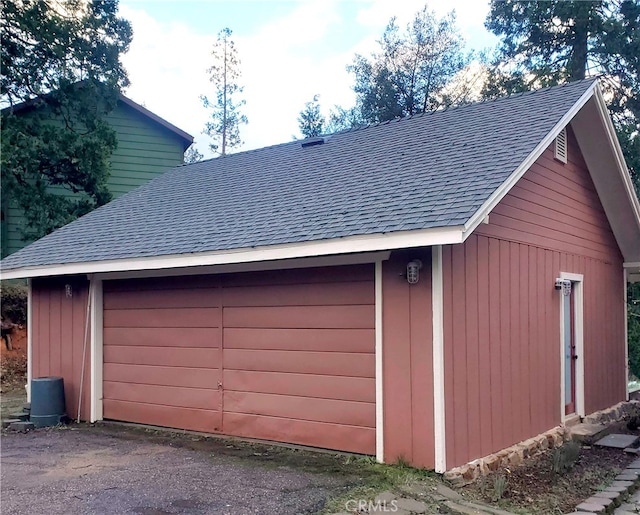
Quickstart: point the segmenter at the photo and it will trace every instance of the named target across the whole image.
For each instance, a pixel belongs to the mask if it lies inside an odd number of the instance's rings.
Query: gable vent
[[[563,128],[561,132],[558,135],[555,140],[555,150],[554,155],[555,159],[564,163],[567,163],[567,135],[566,128]]]

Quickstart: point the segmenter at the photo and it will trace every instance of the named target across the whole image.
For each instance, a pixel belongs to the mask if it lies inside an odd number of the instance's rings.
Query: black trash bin
[[[65,401],[63,379],[62,377],[44,377],[32,379],[31,384],[31,398],[30,421],[37,427],[45,427],[59,425],[65,418]]]

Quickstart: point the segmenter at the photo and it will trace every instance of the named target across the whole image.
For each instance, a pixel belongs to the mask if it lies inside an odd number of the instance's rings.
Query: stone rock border
[[[612,513],[615,508],[621,505],[626,498],[640,487],[640,459],[637,459],[618,475],[612,483],[606,488],[590,497],[578,505],[575,510],[568,515],[587,515]]]
[[[526,459],[536,455],[546,450],[561,446],[565,442],[572,439],[570,428],[566,426],[558,426],[542,434],[519,443],[493,454],[472,461],[465,465],[451,469],[444,473],[444,478],[457,486],[471,483],[480,477],[485,476],[501,467],[514,467],[520,465]],[[594,413],[583,418],[581,423],[588,424],[607,424],[635,416],[640,416],[640,401],[632,400],[619,403],[612,407]]]
[[[546,450],[561,446],[566,441],[571,439],[571,432],[565,426],[558,426],[542,434],[509,447],[498,452],[475,460],[463,466],[454,468],[444,473],[444,478],[457,486],[471,483],[480,477],[485,476],[501,467],[514,467],[520,465],[528,458],[536,455]]]
[[[640,401],[634,400],[623,402],[621,402],[610,408],[596,412],[583,418],[582,422],[586,424],[606,424],[624,419],[633,416],[640,416]]]

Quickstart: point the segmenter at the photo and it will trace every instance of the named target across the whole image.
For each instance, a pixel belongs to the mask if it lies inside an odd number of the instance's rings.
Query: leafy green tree
[[[638,135],[640,114],[640,3],[636,0],[559,0],[537,1],[515,0],[492,0],[485,26],[502,38],[485,89],[485,97],[493,97],[563,83],[595,75],[603,75],[602,84],[606,91],[606,96],[636,189],[640,194],[640,180],[638,168],[640,161]]]
[[[240,108],[245,104],[245,100],[236,100],[237,96],[243,92],[243,88],[239,86],[238,82],[241,76],[240,67],[240,62],[235,44],[231,38],[232,32],[228,27],[219,32],[218,37],[211,54],[213,58],[213,65],[207,70],[210,75],[210,81],[216,89],[216,98],[212,102],[205,94],[200,97],[205,108],[211,109],[211,121],[206,123],[204,133],[215,140],[210,145],[211,150],[223,156],[227,154],[227,151],[242,144],[239,132],[239,125],[248,123],[247,117],[241,113]]]
[[[300,113],[298,119],[298,123],[301,134],[306,138],[320,135],[323,133],[325,126],[325,118],[321,113],[319,101],[319,95],[316,94],[311,101],[305,103],[305,107]]]
[[[187,150],[184,155],[184,164],[190,164],[202,161],[204,157],[204,155],[198,151],[197,147],[193,143]]]
[[[601,81],[636,192],[640,195],[640,5],[639,0],[559,0],[537,1],[513,0],[492,0],[486,27],[502,38],[494,64],[485,87],[485,96],[492,97],[582,79],[589,76],[602,75]],[[628,287],[629,364],[633,373],[640,378],[640,284]]]
[[[2,101],[7,107],[1,113],[1,153],[0,160],[4,210],[7,198],[11,198],[26,215],[25,239],[37,238],[110,200],[111,196],[106,186],[109,170],[109,158],[117,143],[115,134],[104,121],[104,117],[115,105],[119,89],[129,83],[120,59],[121,54],[127,51],[132,35],[130,24],[117,16],[118,1],[46,0],[6,0],[3,5],[3,15],[0,19],[0,36],[2,40],[0,90]]]
[[[455,17],[453,11],[440,19],[425,6],[403,30],[397,25],[395,17],[391,19],[379,41],[379,49],[368,57],[356,55],[352,64],[347,68],[355,77],[354,90],[357,96],[356,107],[357,115],[352,117],[368,123],[374,123],[436,109],[442,105],[439,93],[467,63],[468,59],[463,52],[463,40],[456,26]]]

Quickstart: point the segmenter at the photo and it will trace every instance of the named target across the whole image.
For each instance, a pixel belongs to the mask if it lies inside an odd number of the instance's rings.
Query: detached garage
[[[597,82],[589,80],[317,138],[234,154],[177,168],[2,260],[2,278],[29,278],[29,378],[63,375],[69,415],[90,421],[115,420],[299,444],[373,455],[383,462],[406,462],[444,472],[626,400],[626,281],[640,279],[640,208]]]

